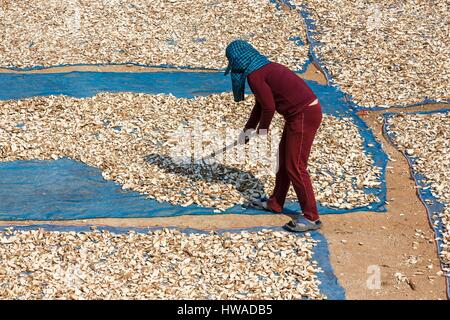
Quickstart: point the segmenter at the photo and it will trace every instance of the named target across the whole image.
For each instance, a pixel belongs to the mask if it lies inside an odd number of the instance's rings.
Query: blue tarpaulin
[[[221,73],[215,72],[144,72],[140,73],[120,72],[76,72],[31,74],[11,73],[0,73],[0,100],[18,99],[36,96],[44,96],[61,94],[80,98],[92,96],[100,92],[140,92],[152,94],[165,93],[170,93],[178,97],[191,98],[195,96],[219,93],[231,90],[230,80]]]
[[[317,265],[324,271],[317,274],[318,278],[320,282],[319,287],[320,292],[326,296],[330,300],[345,300],[345,292],[343,288],[340,284],[333,271],[329,258],[330,253],[329,252],[327,242],[324,236],[318,231],[311,232],[311,236],[314,240],[319,241],[313,249],[313,260],[317,261]],[[0,231],[5,231],[6,228],[12,227],[17,230],[35,230],[39,228],[42,228],[48,231],[53,231],[66,232],[70,231],[81,232],[87,232],[92,231],[90,225],[82,226],[72,226],[50,225],[41,224],[43,225],[14,226],[14,225],[6,227],[0,225]],[[142,228],[130,227],[124,228],[122,227],[96,226],[98,231],[107,230],[112,233],[125,233],[132,231],[143,233],[146,233],[152,230],[162,229],[159,227],[154,227]],[[255,232],[265,229],[276,231],[283,231],[283,229],[279,227],[259,227],[255,228],[219,230],[214,230],[216,233],[221,234],[225,232],[231,232],[235,233],[244,231]],[[192,229],[179,229],[181,232],[189,234],[194,233],[207,233],[207,231]],[[301,237],[301,234],[296,234]]]
[[[429,184],[425,176],[415,171],[413,166],[417,158],[403,153],[408,162],[411,174],[416,184],[419,188],[417,190],[418,195],[426,208],[430,225],[435,232],[437,240],[436,239],[438,251],[439,253],[442,249],[442,234],[445,229],[441,220],[436,215],[443,212],[444,208],[444,203],[440,202],[436,197],[434,197],[429,187]],[[395,139],[395,133],[389,130],[388,119],[389,119],[399,114],[397,113],[384,113],[383,115],[384,119],[383,132],[389,142],[396,146]],[[450,108],[430,111],[415,112],[407,113],[410,114],[422,114],[445,113],[450,113]],[[447,276],[447,296],[450,297],[450,280]]]
[[[175,206],[149,199],[135,192],[122,190],[120,185],[103,179],[99,170],[68,159],[62,159],[55,161],[19,161],[0,163],[0,220],[21,220],[34,219],[38,220],[77,219],[103,217],[142,217],[171,216],[191,214],[214,214],[213,208],[204,208],[193,205],[188,207]],[[230,91],[230,79],[221,73],[180,72],[153,72],[131,73],[105,72],[71,72],[65,73],[31,74],[0,73],[0,99],[18,99],[34,96],[63,94],[76,97],[89,97],[103,91],[114,92],[124,91],[154,94],[159,93],[170,93],[178,97],[190,98],[195,96]],[[336,88],[319,84],[313,81],[307,81],[319,98],[325,113],[341,117],[349,117],[357,125],[364,140],[364,147],[367,153],[371,155],[376,165],[382,168],[381,188],[366,189],[366,192],[376,194],[381,201],[370,205],[349,210],[340,210],[319,206],[320,213],[343,213],[353,211],[386,211],[384,205],[386,198],[385,173],[387,158],[367,125],[349,109],[342,93]],[[264,211],[236,206],[223,213],[265,214]],[[287,205],[287,213],[294,213],[299,211],[298,203],[294,202]]]

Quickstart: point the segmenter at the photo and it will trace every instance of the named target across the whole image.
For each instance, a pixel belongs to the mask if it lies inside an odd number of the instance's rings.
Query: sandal
[[[268,201],[266,200],[253,199],[251,202],[254,207],[268,211],[272,212],[273,213],[282,213],[282,209],[281,211],[277,211],[273,209],[268,206]]]
[[[305,220],[304,218],[305,222],[300,222],[292,220],[286,224],[285,224],[284,228],[292,232],[303,232],[320,229],[322,225],[321,221],[317,220],[313,222],[306,219]]]

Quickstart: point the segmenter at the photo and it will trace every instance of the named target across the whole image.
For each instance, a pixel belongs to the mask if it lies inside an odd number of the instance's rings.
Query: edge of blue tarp
[[[151,69],[167,69],[166,73],[167,72],[183,70],[186,71],[203,71],[214,72],[223,74],[226,68],[211,68],[201,67],[183,66],[179,66],[168,64],[152,65],[133,62],[116,63],[110,62],[109,63],[91,64],[84,63],[74,64],[63,64],[48,66],[37,66],[20,68],[18,67],[0,67],[1,68],[7,70],[22,72],[37,71],[44,70],[48,70],[65,67],[97,67],[120,66],[131,66],[149,68],[148,72],[151,72]],[[301,68],[294,72],[301,73],[305,73],[308,64],[304,64]],[[296,39],[287,39],[290,41],[294,41],[298,44],[300,42]]]
[[[413,166],[417,158],[413,156],[410,156],[402,152],[408,163],[411,175],[419,188],[417,188],[417,194],[424,205],[426,209],[429,223],[436,236],[436,244],[438,252],[441,253],[441,247],[443,244],[442,237],[442,233],[444,229],[441,219],[433,219],[433,215],[437,213],[442,213],[444,208],[444,204],[434,197],[430,189],[424,189],[424,187],[429,187],[429,183],[426,182],[426,176],[415,171]],[[438,110],[411,112],[404,112],[400,113],[396,112],[388,112],[383,114],[384,119],[383,128],[383,134],[392,145],[398,148],[398,144],[395,143],[395,133],[389,130],[388,120],[394,116],[401,114],[423,114],[446,113],[450,113],[450,109],[438,109]],[[450,277],[446,276],[447,291],[447,298],[450,298]],[[445,267],[441,259],[440,260],[441,268]],[[434,224],[437,220],[438,224]]]
[[[102,91],[115,92],[170,93],[178,97],[192,98],[197,95],[230,91],[230,79],[218,73],[174,72],[143,72],[137,73],[123,72],[97,72],[73,71],[64,73],[24,74],[0,73],[0,99],[19,99],[32,96],[63,94],[76,97],[90,97]],[[380,144],[366,124],[348,108],[342,92],[335,88],[307,80],[307,82],[320,99],[324,112],[341,117],[349,117],[357,126],[363,138],[365,151],[372,156],[375,165],[381,167],[380,188],[365,188],[366,192],[375,194],[380,200],[366,206],[349,209],[336,209],[319,206],[319,213],[344,213],[358,211],[372,211],[385,212],[386,191],[385,172],[387,157]],[[163,216],[172,216],[186,214],[211,214],[215,213],[213,208],[171,206],[167,203],[160,203],[154,200],[144,199],[139,193],[125,192],[118,193],[111,190],[121,190],[119,184],[106,185],[114,196],[110,196],[111,201],[117,201],[119,207],[113,206],[121,212],[112,215],[122,217],[139,217],[152,215]],[[20,213],[26,212],[26,217],[19,217],[12,205],[1,209],[1,219],[31,219],[42,220],[105,217],[105,212],[113,213],[105,205],[98,208],[92,207],[89,202],[83,207],[78,207],[78,211],[88,216],[81,216],[70,209],[73,203],[67,198],[64,203],[58,202],[51,209],[47,203],[41,208],[47,208],[47,213],[40,210],[27,208],[16,202],[15,206],[21,207]],[[23,167],[34,166],[38,169],[36,162],[48,167],[47,162],[25,161],[16,161],[8,163],[0,163],[0,168],[3,172],[4,181],[8,171],[4,169],[9,167],[10,173],[16,174],[9,183],[4,184],[9,194],[0,193],[0,197],[13,202],[18,196],[25,205],[26,203],[19,189],[17,197],[9,196],[15,178],[22,181],[27,177],[33,176],[32,172],[20,171]],[[265,214],[265,211],[237,206],[222,213]],[[52,165],[66,176],[70,170],[80,170],[74,165],[61,160]],[[49,179],[61,179],[55,176],[44,174],[36,184],[53,185]],[[298,213],[300,206],[295,202],[287,205],[286,213]],[[99,172],[85,172],[89,179],[103,179]],[[45,195],[33,194],[37,204]],[[122,204],[132,200],[133,204],[128,209]],[[60,214],[64,209],[74,213],[64,216]],[[149,204],[155,207],[151,214]],[[76,194],[72,193],[67,192],[76,199]],[[30,188],[27,192],[36,192]],[[61,198],[67,194],[60,194]]]
[[[343,92],[350,107],[357,111],[362,110],[375,111],[398,107],[405,108],[434,103],[450,104],[450,99],[430,99],[429,97],[425,97],[423,101],[412,104],[402,105],[394,105],[387,107],[379,107],[381,106],[369,107],[361,106],[355,103],[351,95],[343,91],[337,83],[335,82],[331,73],[326,66],[326,65],[314,51],[315,47],[320,46],[321,42],[315,39],[314,35],[318,33],[316,30],[315,21],[312,17],[306,4],[302,4],[300,7],[300,15],[304,22],[306,29],[306,35],[309,45],[309,58],[324,74],[329,85],[337,87]],[[289,0],[279,0],[284,4],[290,8],[295,8],[297,7],[289,3]]]
[[[320,282],[319,287],[320,292],[326,296],[328,300],[345,300],[345,291],[334,273],[330,260],[330,254],[326,238],[318,231],[311,231],[311,238],[319,242],[313,247],[313,260],[317,261],[318,265],[323,271],[316,274]],[[146,233],[150,231],[160,230],[164,228],[162,227],[119,227],[91,225],[77,226],[73,225],[67,226],[62,225],[40,224],[34,225],[20,225],[0,226],[0,232],[4,231],[8,228],[13,228],[16,230],[33,230],[41,228],[48,231],[52,231],[67,232],[71,231],[80,232],[93,232],[92,227],[99,231],[105,230],[112,233],[121,234],[133,231],[139,233]],[[269,227],[259,227],[232,229],[221,229],[208,231],[190,228],[168,227],[164,227],[168,229],[175,229],[186,234],[199,233],[206,234],[212,231],[218,234],[222,234],[226,232],[233,233],[237,233],[245,231],[250,232],[255,232],[263,230],[282,231],[287,232],[281,227]],[[297,236],[302,237],[302,234],[296,233]]]
[[[124,66],[131,66],[160,69],[177,70],[205,71],[215,72],[225,71],[225,69],[219,69],[202,67],[182,66],[178,66],[170,64],[164,64],[154,65],[132,62],[115,63],[113,62],[104,62],[106,63],[90,64],[86,63],[64,64],[52,65],[50,66],[38,65],[30,67],[24,67],[4,66],[0,66],[0,68],[8,70],[24,72],[31,71],[35,71],[52,69],[64,67],[91,67]]]

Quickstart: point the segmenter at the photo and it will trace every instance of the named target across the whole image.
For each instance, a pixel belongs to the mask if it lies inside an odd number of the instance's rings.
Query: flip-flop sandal
[[[282,211],[276,211],[267,206],[269,205],[266,204],[268,203],[267,200],[263,200],[253,199],[251,201],[251,205],[255,208],[261,209],[274,213],[279,214],[277,213],[282,213]]]
[[[320,220],[318,220],[314,222],[307,221],[304,223],[297,222],[293,220],[291,220],[291,221],[285,224],[283,227],[289,231],[294,232],[303,232],[320,229],[320,228],[322,224]]]

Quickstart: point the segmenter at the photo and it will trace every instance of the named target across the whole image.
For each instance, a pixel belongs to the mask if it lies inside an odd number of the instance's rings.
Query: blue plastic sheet
[[[340,89],[339,85],[334,81],[332,76],[326,65],[315,52],[315,48],[321,45],[320,41],[316,40],[316,36],[318,33],[315,25],[316,23],[309,13],[309,9],[310,10],[306,4],[300,5],[300,14],[305,24],[306,28],[306,35],[309,45],[309,57],[312,62],[324,73],[328,83],[330,85]],[[384,110],[387,108],[381,107],[367,107],[361,106],[355,103],[350,95],[344,92],[345,99],[350,107],[354,110]],[[450,99],[431,99],[427,96],[424,100],[418,103],[407,105],[401,105],[389,106],[392,107],[404,107],[404,108],[427,104],[432,103],[441,103],[446,104],[450,103]],[[291,8],[293,7],[289,2],[289,0],[281,0],[281,2]]]
[[[317,261],[318,266],[324,271],[317,274],[318,278],[320,282],[319,287],[320,292],[326,296],[330,300],[345,300],[345,292],[334,273],[329,258],[329,252],[326,239],[319,231],[314,231],[310,233],[313,239],[319,241],[313,249],[313,260]],[[35,230],[39,228],[42,228],[48,231],[53,231],[66,232],[70,231],[81,232],[87,232],[92,231],[90,225],[82,226],[66,226],[56,225],[41,224],[37,225],[17,226],[14,225],[8,226],[0,226],[0,231],[5,231],[6,228],[12,227],[17,230]],[[112,233],[125,233],[132,231],[143,233],[146,233],[152,230],[162,229],[159,227],[149,227],[145,228],[131,227],[125,227],[95,226],[98,231],[107,230]],[[283,229],[279,227],[255,227],[257,228],[235,229],[231,229],[213,230],[219,234],[226,232],[236,233],[244,231],[255,232],[265,229],[277,231],[283,231]],[[187,234],[196,233],[208,233],[208,231],[193,229],[182,229],[171,227]],[[296,235],[302,237],[301,233]]]
[[[183,207],[148,199],[137,193],[129,191],[122,191],[120,185],[103,179],[99,170],[68,159],[63,159],[56,161],[19,161],[0,163],[0,220],[28,220],[82,219],[101,217],[146,217],[209,214],[214,214],[213,209],[195,206]],[[39,95],[52,95],[63,94],[76,97],[88,97],[102,91],[116,92],[125,91],[148,93],[171,93],[178,97],[188,97],[230,91],[230,79],[221,73],[170,72],[118,73],[88,72],[68,72],[70,73],[29,74],[0,73],[0,99],[18,99]],[[341,117],[349,117],[357,125],[364,140],[364,148],[373,158],[376,165],[382,167],[381,188],[366,189],[367,192],[376,194],[381,201],[370,205],[349,210],[341,210],[319,206],[319,213],[343,213],[353,211],[386,211],[384,204],[386,200],[385,171],[387,158],[373,134],[363,121],[348,108],[342,93],[336,88],[319,84],[313,81],[307,81],[320,100],[325,113]],[[223,213],[264,214],[265,211],[236,206]],[[286,212],[293,214],[300,211],[297,202],[287,203]]]
[[[165,93],[170,93],[178,97],[191,98],[195,96],[231,91],[231,82],[229,78],[218,72],[185,72],[181,71],[173,72],[144,72],[140,73],[120,72],[75,72],[33,74],[11,73],[0,73],[0,100],[19,99],[36,96],[44,96],[61,94],[80,98],[85,97],[90,97],[100,92],[140,92],[152,94]]]
[[[418,195],[426,208],[430,225],[433,229],[438,239],[437,242],[437,248],[439,252],[442,250],[442,235],[444,228],[442,221],[438,218],[437,220],[433,218],[433,215],[442,213],[445,205],[432,195],[430,188],[424,189],[429,185],[425,176],[415,171],[413,166],[417,158],[406,154],[403,154],[407,160],[409,165],[411,174],[415,181],[416,185],[420,187],[417,190]],[[389,142],[397,147],[395,140],[395,133],[389,130],[388,119],[399,114],[397,113],[384,113],[383,115],[384,119],[383,132]],[[450,108],[430,111],[415,112],[407,113],[410,114],[422,114],[445,113],[450,113]],[[450,278],[447,276],[447,297],[450,297]]]

